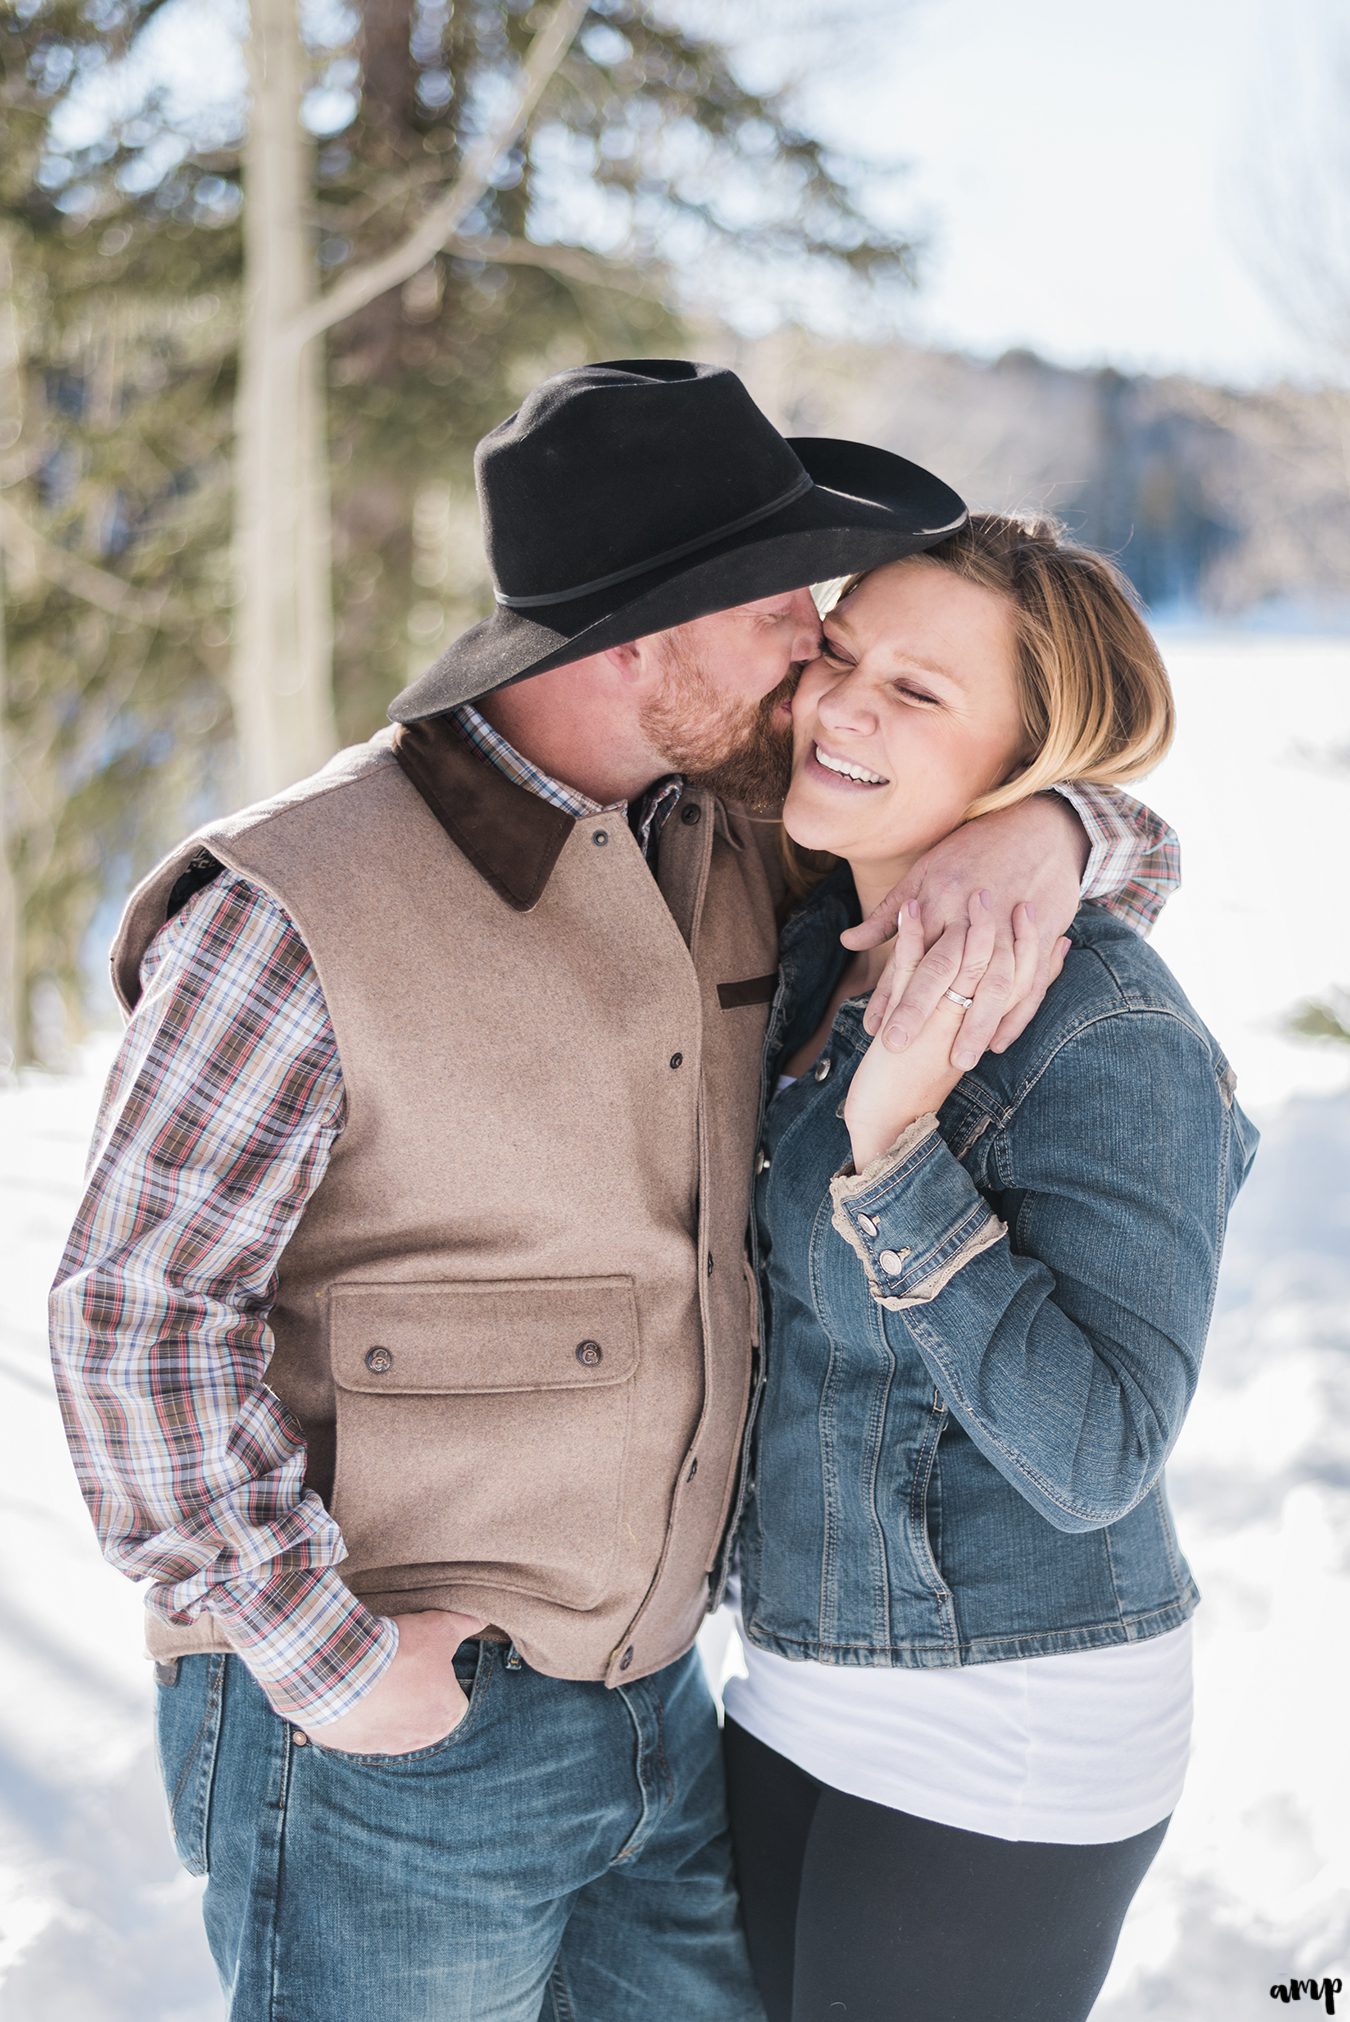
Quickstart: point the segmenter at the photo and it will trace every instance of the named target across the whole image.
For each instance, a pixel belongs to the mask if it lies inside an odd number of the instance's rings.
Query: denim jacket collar
[[[805,897],[784,923],[780,939],[780,984],[767,1039],[767,1066],[775,1071],[779,1058],[803,1045],[815,1031],[851,954],[838,941],[843,930],[861,920],[861,912],[849,865],[841,860],[815,889]]]

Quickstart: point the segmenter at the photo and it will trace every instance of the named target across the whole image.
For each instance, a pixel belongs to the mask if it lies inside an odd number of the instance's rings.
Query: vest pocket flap
[[[638,1325],[633,1281],[627,1277],[436,1283],[368,1283],[337,1285],[329,1289],[333,1373],[339,1388],[376,1394],[482,1393],[601,1387],[631,1379],[638,1363]]]

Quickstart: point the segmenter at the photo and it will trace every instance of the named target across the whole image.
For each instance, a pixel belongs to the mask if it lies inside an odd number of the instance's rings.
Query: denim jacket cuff
[[[1007,1232],[938,1133],[936,1116],[930,1113],[914,1121],[891,1148],[858,1172],[846,1165],[830,1181],[833,1227],[860,1258],[873,1301],[890,1311],[931,1302],[969,1261],[999,1241]]]

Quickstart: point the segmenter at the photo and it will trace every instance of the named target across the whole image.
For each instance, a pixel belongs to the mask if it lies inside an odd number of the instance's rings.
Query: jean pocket
[[[459,1645],[454,1660],[455,1676],[468,1701],[467,1709],[454,1729],[446,1736],[422,1748],[399,1753],[360,1753],[341,1749],[319,1750],[329,1761],[397,1771],[434,1760],[458,1746],[479,1719],[494,1665],[496,1646],[488,1641],[473,1639]]]
[[[171,1834],[179,1859],[190,1873],[201,1876],[208,1872],[210,1805],[221,1726],[226,1659],[224,1654],[183,1658],[179,1663],[175,1683],[157,1685],[156,1752],[167,1803]]]

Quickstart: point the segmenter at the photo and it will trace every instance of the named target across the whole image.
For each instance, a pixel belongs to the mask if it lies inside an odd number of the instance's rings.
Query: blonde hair
[[[966,820],[1013,804],[1060,783],[1122,784],[1154,768],[1171,744],[1175,728],[1174,702],[1166,669],[1127,579],[1109,559],[1069,540],[1063,526],[1049,517],[977,513],[956,533],[919,557],[1008,599],[1013,615],[1020,712],[1028,758],[1008,779],[976,800],[966,812]],[[831,860],[797,850],[783,831],[789,885],[799,895],[810,887]],[[847,595],[863,578],[844,582],[839,596]]]

